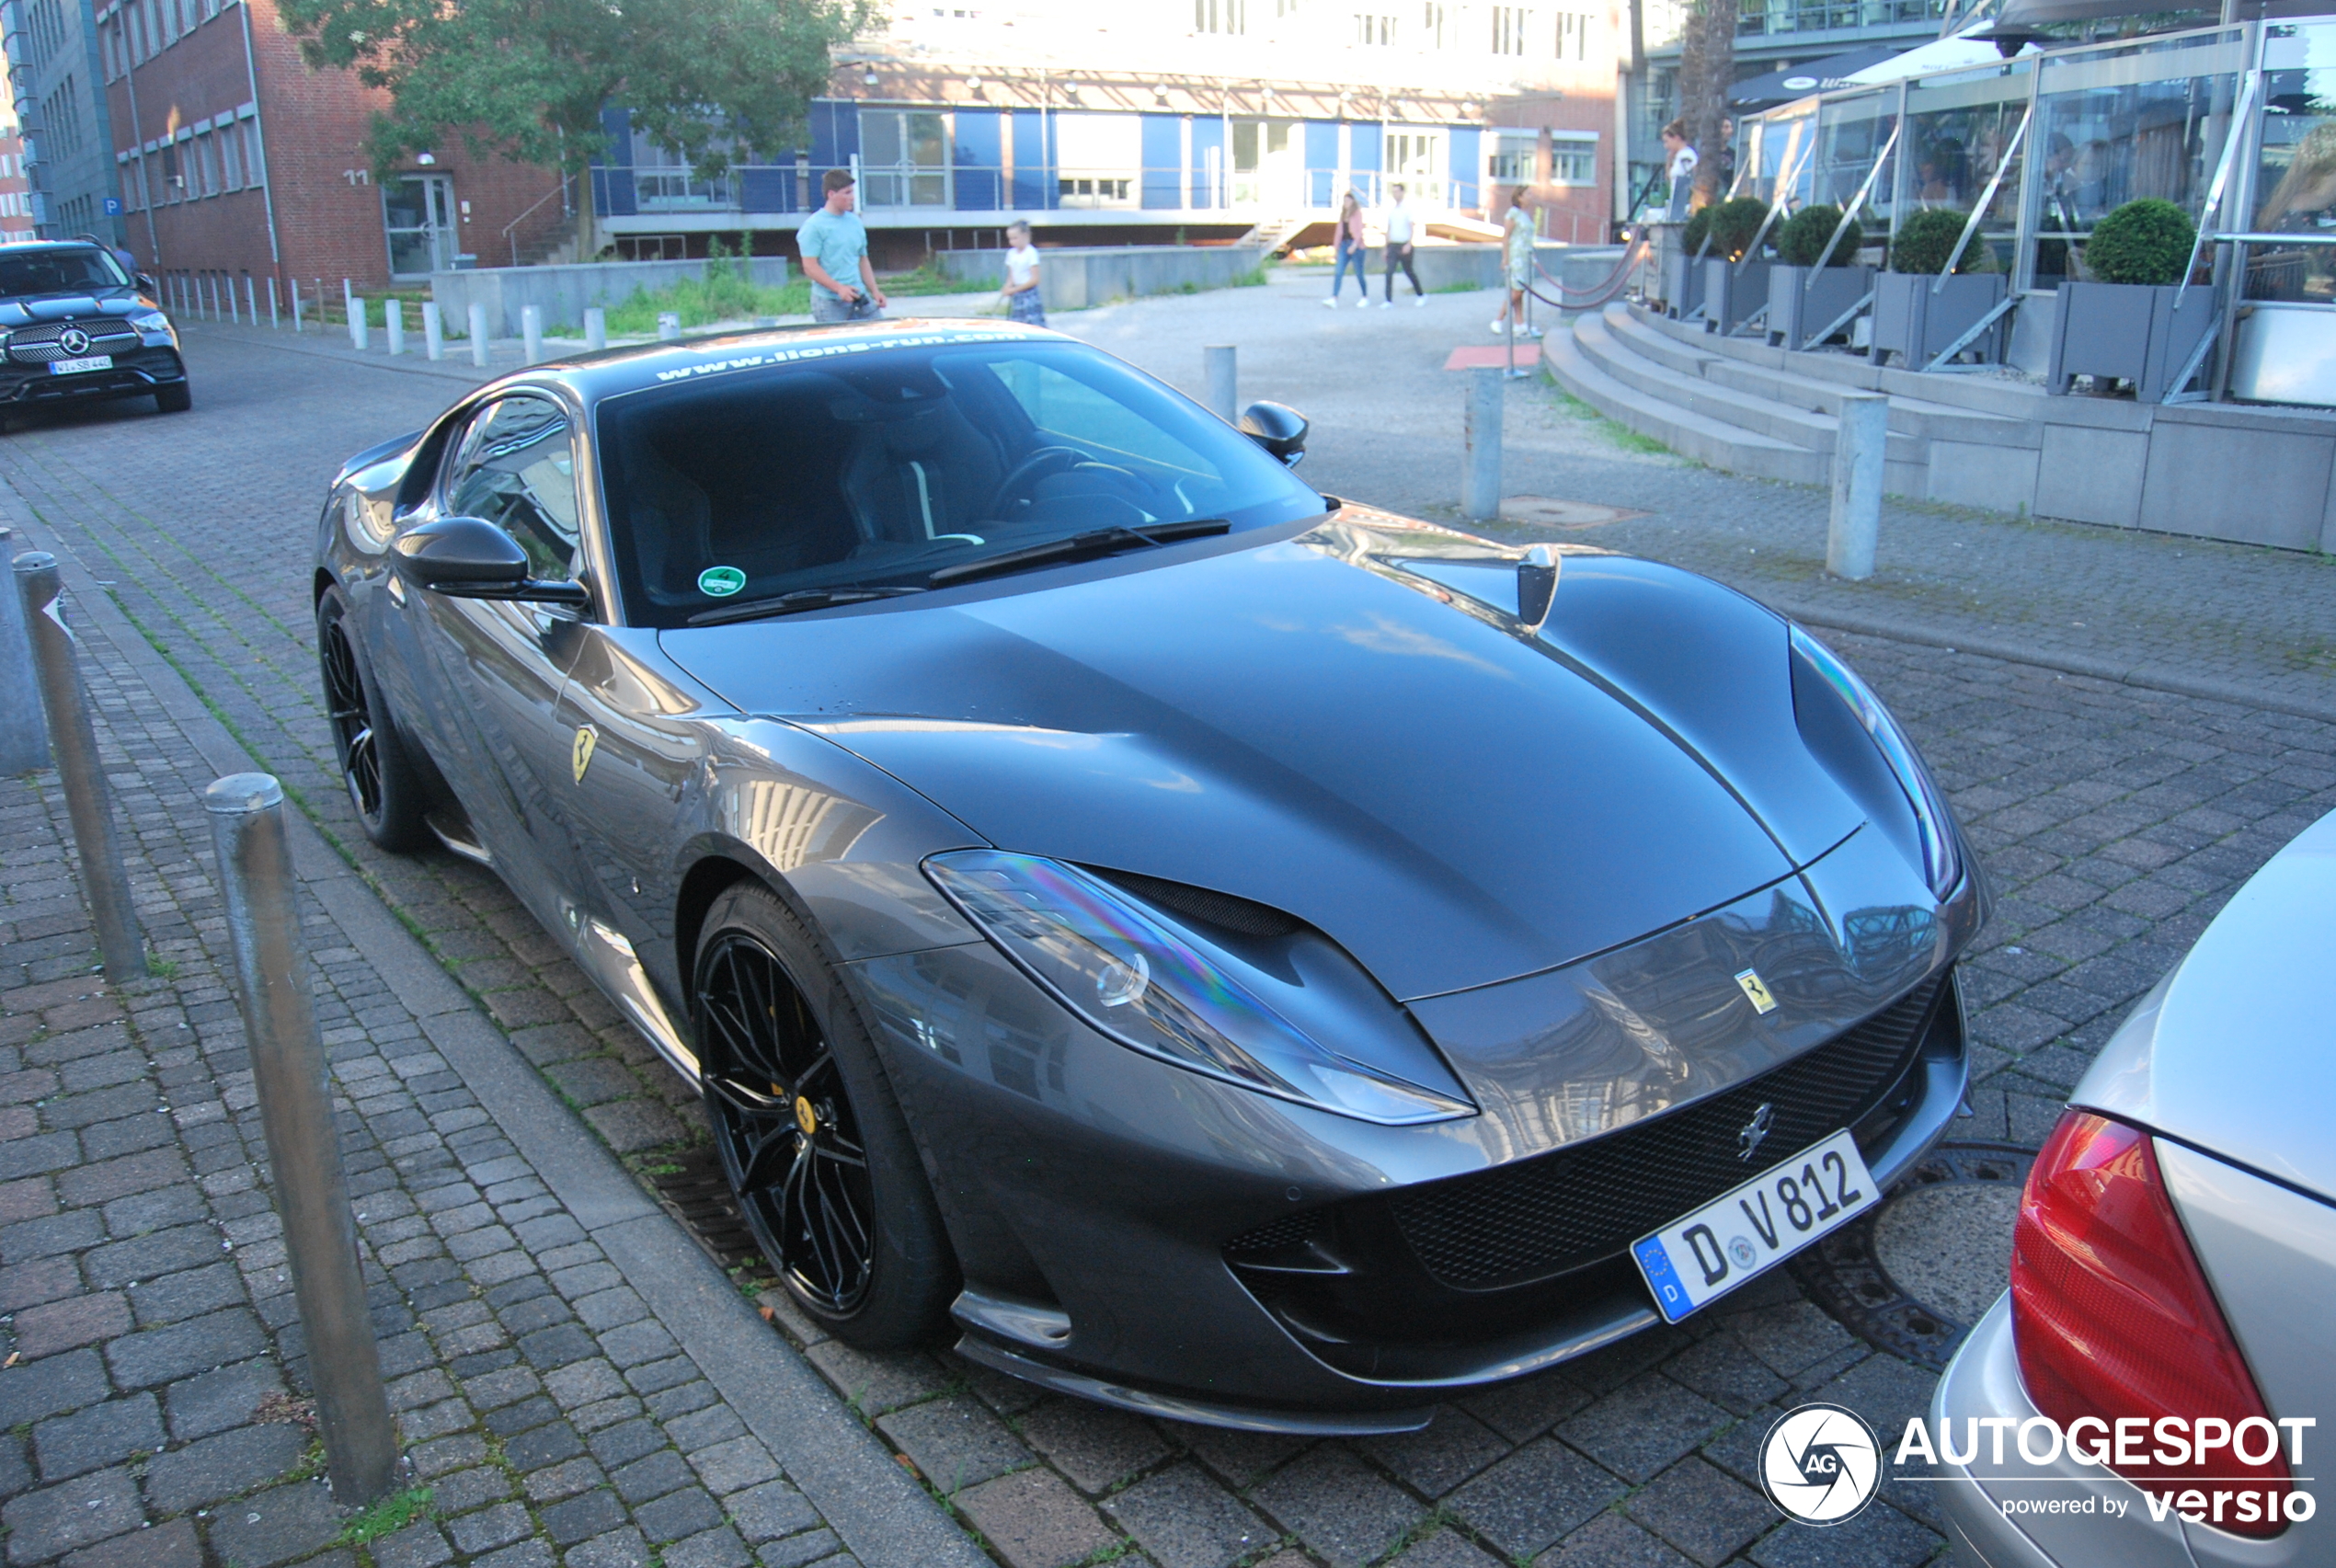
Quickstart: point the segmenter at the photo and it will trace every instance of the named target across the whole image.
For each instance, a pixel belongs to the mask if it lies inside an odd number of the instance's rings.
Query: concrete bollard
[[[86,894],[97,932],[105,973],[118,983],[147,974],[143,944],[116,832],[111,787],[103,768],[77,658],[77,640],[63,621],[61,578],[54,555],[31,552],[14,559],[14,575],[39,673],[45,715],[68,807]]]
[[[21,596],[12,589],[0,595],[0,775],[14,776],[45,768],[50,761],[50,749],[29,635],[24,617]],[[12,530],[0,525],[0,560],[12,555]]]
[[[211,818],[252,1073],[297,1304],[308,1344],[310,1371],[335,1503],[344,1507],[363,1505],[390,1493],[398,1479],[396,1445],[357,1244],[357,1236],[327,1082],[326,1059],[315,1013],[280,784],[265,773],[241,773],[216,780],[202,795]]]
[[[681,319],[678,312],[658,312],[658,337],[660,341],[670,341],[680,338],[681,328]]]
[[[583,311],[583,322],[587,350],[604,349],[607,346],[606,315],[603,307],[589,306]]]
[[[1208,406],[1229,423],[1238,422],[1238,406],[1237,350],[1234,346],[1208,346],[1204,348],[1204,367]]]
[[[224,293],[227,303],[228,318],[231,324],[240,325],[241,320],[239,302],[236,297],[235,279],[231,274],[221,278],[220,286]]]
[[[370,346],[369,304],[362,297],[352,297],[348,322],[352,348],[361,352],[366,351]]]
[[[474,365],[486,368],[489,361],[489,344],[487,308],[482,303],[472,303],[468,308],[468,326]]]
[[[393,299],[384,303],[384,325],[387,353],[392,356],[400,356],[406,351],[403,303]]]
[[[289,280],[293,326],[295,335],[304,332],[302,298],[295,278]]]
[[[343,282],[345,317],[353,315],[356,300],[352,281],[345,276]],[[319,290],[320,298],[322,293],[320,281]]]
[[[1471,521],[1488,521],[1498,516],[1502,490],[1501,476],[1505,372],[1501,366],[1481,366],[1471,369],[1465,420],[1462,511]]]
[[[427,360],[434,362],[442,361],[444,356],[444,338],[442,319],[439,304],[433,300],[422,303],[421,315]]]
[[[246,300],[250,322],[256,326],[258,322],[257,282],[251,274],[246,274],[244,279],[246,293]]]
[[[1864,393],[1844,393],[1837,424],[1826,567],[1830,574],[1851,581],[1871,578],[1874,566],[1886,451],[1888,400],[1884,395]]]
[[[276,278],[271,275],[268,280],[268,292],[269,295],[271,329],[281,329],[280,296]]]
[[[524,362],[530,364],[540,363],[544,360],[542,314],[540,306],[530,304],[521,308],[521,324]]]

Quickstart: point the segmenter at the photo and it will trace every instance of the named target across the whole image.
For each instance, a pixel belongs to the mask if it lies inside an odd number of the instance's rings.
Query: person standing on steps
[[[832,168],[823,177],[824,205],[802,224],[797,235],[798,251],[805,274],[812,283],[812,316],[816,323],[828,324],[876,318],[888,302],[876,282],[867,254],[866,232],[859,214],[852,209],[856,183],[848,168]]]
[[[1327,308],[1337,308],[1344,280],[1350,264],[1359,290],[1358,308],[1368,308],[1364,215],[1357,194],[1351,189],[1344,195],[1337,221],[1333,292],[1324,303]]]
[[[1507,293],[1499,316],[1491,324],[1490,330],[1496,336],[1507,331],[1514,321],[1516,336],[1532,338],[1540,336],[1539,330],[1528,326],[1524,310],[1524,293],[1530,284],[1535,265],[1534,246],[1538,236],[1530,189],[1517,187],[1504,222],[1504,266]]]
[[[1005,234],[1011,246],[1004,260],[1005,279],[1002,290],[1011,320],[1043,326],[1047,325],[1042,298],[1039,291],[1041,266],[1039,254],[1033,244],[1028,223],[1017,221],[1008,226]]]
[[[1406,200],[1406,188],[1399,183],[1390,186],[1391,200],[1384,218],[1385,244],[1384,278],[1385,292],[1380,308],[1393,308],[1393,280],[1399,265],[1414,290],[1414,306],[1425,306],[1425,291],[1416,275],[1414,263],[1414,217]]]

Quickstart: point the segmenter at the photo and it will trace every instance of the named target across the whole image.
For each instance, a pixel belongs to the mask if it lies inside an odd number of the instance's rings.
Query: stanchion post
[[[1209,407],[1229,423],[1238,422],[1238,404],[1237,349],[1235,346],[1216,345],[1204,347],[1206,382]]]
[[[14,559],[14,576],[39,674],[45,715],[68,807],[86,894],[97,932],[105,973],[117,983],[147,974],[143,944],[116,833],[111,789],[99,760],[97,743],[77,661],[77,640],[63,622],[61,578],[54,555],[31,552]]]
[[[544,358],[543,342],[542,312],[540,307],[532,304],[521,307],[522,345],[525,362],[532,365],[542,361]]]
[[[587,306],[582,314],[587,350],[604,349],[607,346],[606,314],[604,308],[600,306]]]
[[[0,775],[13,776],[47,767],[50,749],[31,646],[20,598],[12,586],[0,596]],[[0,561],[13,555],[12,530],[0,526]]]
[[[468,308],[468,325],[474,365],[485,368],[489,362],[490,347],[487,333],[487,312],[483,303],[472,303]]]
[[[1870,578],[1874,567],[1886,453],[1888,398],[1879,394],[1844,393],[1841,397],[1833,460],[1831,498],[1826,566],[1829,574],[1850,581]]]
[[[206,791],[251,1068],[299,1313],[305,1333],[319,1425],[335,1500],[344,1507],[367,1505],[391,1492],[398,1477],[396,1444],[358,1252],[357,1236],[326,1078],[326,1059],[315,1018],[279,782],[264,773],[219,778]]]
[[[421,313],[427,359],[431,361],[441,361],[444,356],[444,341],[443,324],[440,306],[435,300],[422,303]]]
[[[1487,521],[1498,516],[1501,493],[1502,439],[1506,372],[1500,367],[1481,366],[1471,369],[1466,414],[1462,508],[1465,517],[1473,521]]]

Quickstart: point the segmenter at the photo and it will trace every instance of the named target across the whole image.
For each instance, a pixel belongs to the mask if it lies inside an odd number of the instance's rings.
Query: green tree
[[[809,100],[828,83],[831,51],[865,29],[873,12],[867,0],[280,0],[280,13],[312,66],[351,69],[366,85],[389,91],[390,106],[374,117],[369,151],[378,169],[459,136],[472,152],[576,169],[607,146],[600,118],[604,105],[624,105],[635,128],[688,158],[703,174],[719,173],[734,160],[771,159],[802,143]]]

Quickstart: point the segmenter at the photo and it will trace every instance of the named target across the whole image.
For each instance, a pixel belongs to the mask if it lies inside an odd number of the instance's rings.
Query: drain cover
[[[1645,516],[1646,512],[1601,504],[1552,498],[1534,496],[1517,496],[1505,498],[1500,504],[1500,515],[1505,521],[1550,525],[1569,528],[1586,528]]]
[[[743,1265],[761,1275],[771,1272],[739,1207],[717,1155],[711,1148],[698,1147],[685,1150],[648,1174],[660,1206],[683,1226],[692,1238],[725,1270]]]
[[[2005,1289],[2019,1198],[2033,1153],[2015,1146],[1991,1143],[1943,1143],[1895,1185],[1884,1203],[1864,1219],[1819,1241],[1787,1265],[1813,1299],[1850,1331],[1872,1345],[1934,1369],[1943,1368],[1966,1333]]]

